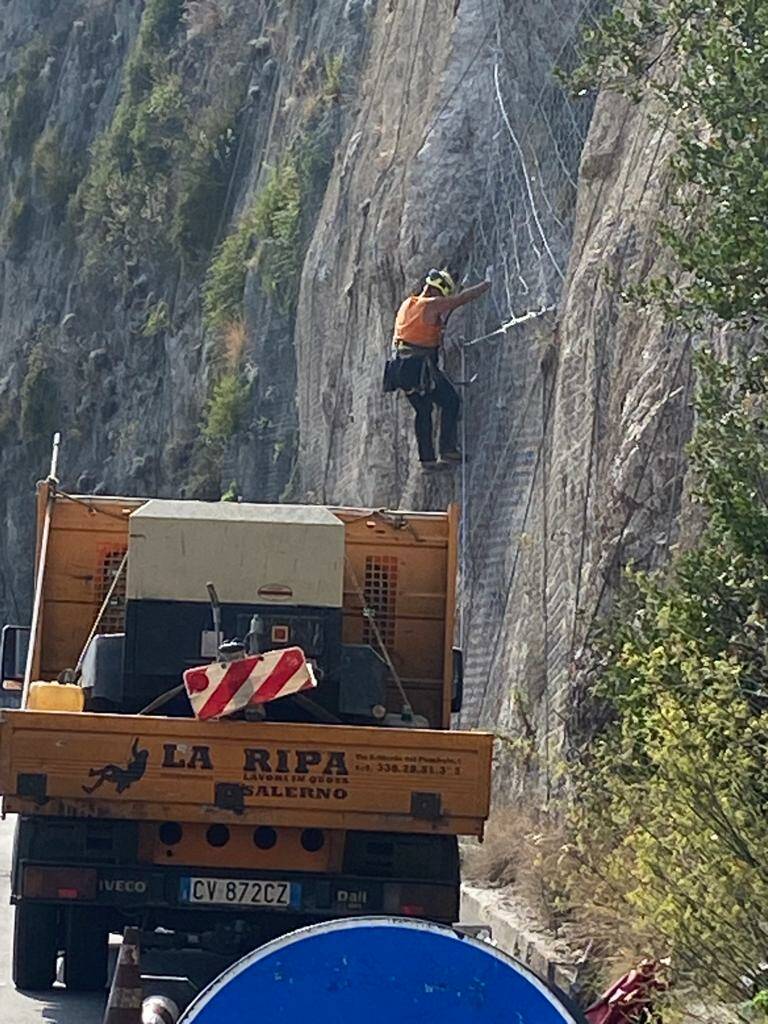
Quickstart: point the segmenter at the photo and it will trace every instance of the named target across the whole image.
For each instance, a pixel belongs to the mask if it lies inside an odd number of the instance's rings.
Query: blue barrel
[[[288,934],[252,952],[215,980],[188,1008],[179,1024],[334,1024],[536,1024],[577,1024],[577,1020],[540,979],[514,960],[489,945],[434,924],[406,919],[359,918],[320,924]]]

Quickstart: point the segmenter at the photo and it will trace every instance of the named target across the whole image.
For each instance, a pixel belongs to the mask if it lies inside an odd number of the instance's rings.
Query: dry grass
[[[563,868],[563,853],[565,838],[561,828],[557,822],[521,809],[497,810],[489,819],[484,842],[470,841],[463,848],[463,876],[466,881],[497,888],[513,888],[517,896],[527,904],[546,929],[556,932],[562,923],[567,906],[566,874]]]
[[[188,0],[186,11],[187,31],[189,39],[199,35],[211,37],[222,25],[222,16],[215,0]]]
[[[573,951],[590,949],[591,975],[597,988],[636,964],[643,957],[659,952],[649,945],[649,938],[640,934],[629,908],[623,914],[615,901],[603,899],[606,895],[579,863],[568,843],[566,831],[559,819],[525,809],[508,808],[494,812],[488,822],[485,842],[469,841],[462,845],[462,871],[465,882],[506,891],[529,910],[536,925],[541,931],[562,940]]]
[[[660,946],[658,937],[644,930],[632,908],[623,901],[622,893],[610,886],[579,858],[568,841],[564,826],[555,818],[518,807],[496,810],[488,821],[484,843],[472,839],[462,844],[462,876],[466,883],[499,890],[499,905],[508,907],[527,929],[540,933],[545,940],[556,940],[573,955],[574,962],[584,956],[579,979],[583,999],[594,996],[645,958],[666,956],[671,951]],[[664,1021],[673,1024],[736,1024],[745,1020],[733,1008],[697,1006],[700,994],[675,981],[675,961],[672,957],[673,987],[666,998],[659,998],[658,1009],[663,1010]]]
[[[246,339],[246,328],[242,319],[236,319],[228,323],[224,328],[221,336],[223,353],[228,367],[233,370],[237,368],[241,361]]]

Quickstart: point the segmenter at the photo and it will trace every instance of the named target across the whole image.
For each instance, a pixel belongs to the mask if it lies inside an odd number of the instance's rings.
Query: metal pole
[[[114,575],[107,593],[103,601],[88,637],[79,655],[75,668],[75,678],[79,673],[88,647],[96,634],[104,614],[112,599],[114,593],[124,571],[127,562],[128,552],[126,551],[122,558],[120,565],[117,571]]]
[[[24,709],[27,705],[41,618],[43,591],[52,517],[58,483],[57,473],[61,434],[57,431],[53,438],[52,453],[49,473],[46,482],[48,490],[45,515],[40,543],[29,643],[23,686],[21,705]]]
[[[467,586],[466,573],[467,513],[467,420],[469,409],[470,388],[466,386],[464,394],[464,406],[461,419],[461,450],[462,454],[461,471],[461,520],[459,534],[459,560],[461,585],[459,599],[459,646],[463,651],[464,645],[464,610]],[[466,382],[466,352],[464,343],[460,345],[461,359],[461,380]]]

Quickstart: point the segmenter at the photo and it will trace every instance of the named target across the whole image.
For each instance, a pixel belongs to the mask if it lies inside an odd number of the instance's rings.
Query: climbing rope
[[[542,317],[549,313],[554,312],[557,306],[549,305],[536,311],[530,311],[518,317],[514,317],[503,323],[496,329],[489,333],[462,343],[462,348],[464,349],[472,347],[478,344],[506,334],[512,328]]]

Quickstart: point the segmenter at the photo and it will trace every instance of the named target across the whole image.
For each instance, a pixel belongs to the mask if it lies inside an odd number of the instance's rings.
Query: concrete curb
[[[526,928],[511,908],[503,906],[500,901],[501,894],[499,890],[490,890],[464,884],[461,893],[461,922],[468,924],[482,924],[491,928],[493,941],[498,947],[530,968],[533,972],[571,997],[578,997],[580,965],[576,958],[568,959],[568,955],[557,949],[543,936]]]

